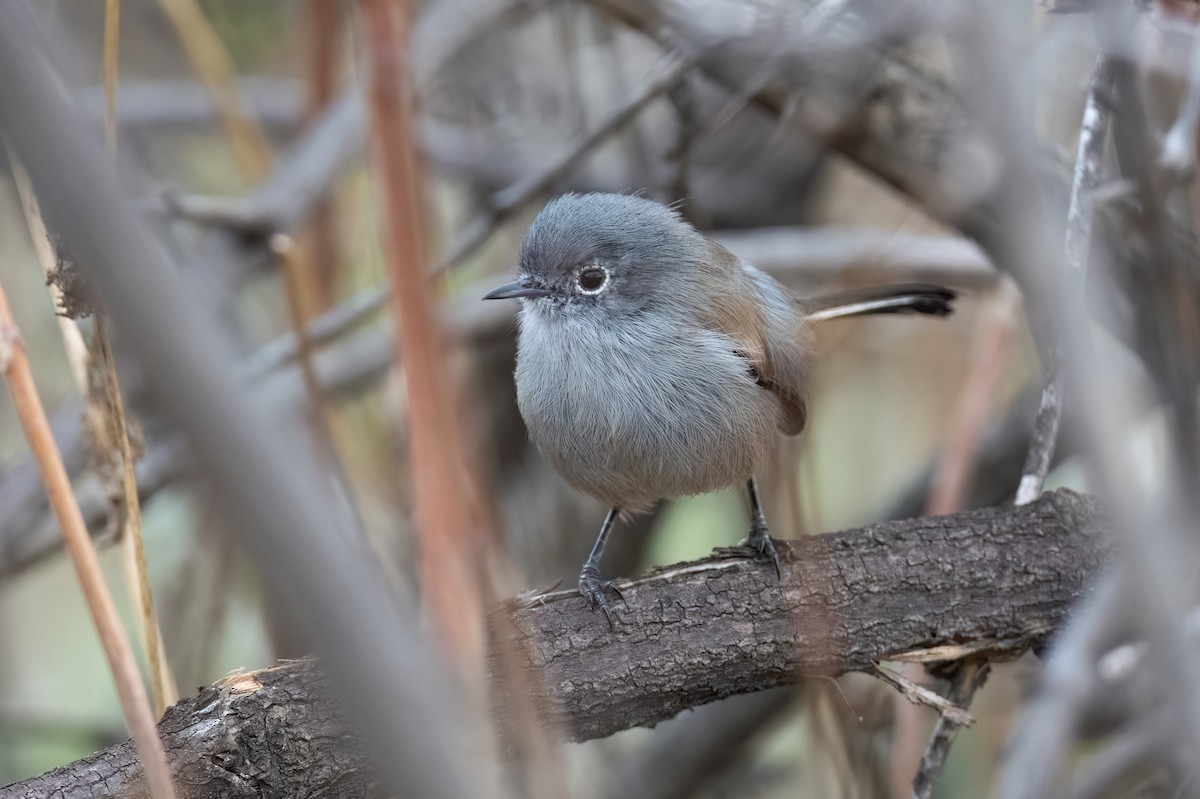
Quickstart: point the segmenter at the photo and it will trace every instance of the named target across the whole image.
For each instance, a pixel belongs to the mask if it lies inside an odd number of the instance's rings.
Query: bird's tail
[[[890,313],[910,313],[946,316],[952,312],[952,301],[958,296],[953,290],[933,284],[917,283],[903,283],[850,290],[799,301],[809,320],[816,321],[860,315]]]

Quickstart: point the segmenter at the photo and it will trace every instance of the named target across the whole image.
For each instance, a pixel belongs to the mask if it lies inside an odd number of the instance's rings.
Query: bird
[[[566,193],[550,200],[531,223],[518,254],[519,277],[486,293],[484,300],[519,299],[518,346],[514,375],[519,409],[532,441],[570,485],[610,508],[579,576],[579,593],[614,626],[608,594],[621,595],[618,586],[601,576],[600,561],[617,518],[644,512],[660,501],[744,485],[750,502],[749,551],[780,573],[779,556],[764,516],[755,477],[782,436],[798,436],[806,427],[815,348],[812,326],[824,320],[868,314],[907,313],[947,316],[957,293],[934,284],[904,283],[846,291],[813,298],[798,298],[773,278],[695,229],[675,208],[634,194]]]

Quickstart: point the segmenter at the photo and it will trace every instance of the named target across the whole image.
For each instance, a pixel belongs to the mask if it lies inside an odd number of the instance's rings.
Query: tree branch
[[[1063,621],[1107,560],[1107,527],[1092,498],[1061,489],[1024,507],[999,507],[946,516],[918,518],[786,542],[782,582],[736,549],[659,570],[621,584],[626,603],[617,605],[615,633],[572,591],[513,599],[492,611],[510,617],[492,629],[513,629],[519,661],[547,723],[566,740],[582,741],[665,720],[683,710],[726,696],[862,669],[882,660],[925,662],[951,660],[968,655],[1008,657],[1044,640]],[[364,763],[315,665],[303,662],[230,678],[171,709],[159,728],[183,797],[309,795],[322,792],[344,796],[370,796]],[[136,797],[140,778],[129,744],[124,744],[0,792],[0,799],[24,799],[68,789],[89,797]],[[495,699],[501,714],[514,696]]]
[[[788,542],[781,583],[738,550],[663,569],[620,585],[626,601],[616,607],[617,630],[612,635],[574,590],[526,600],[511,621],[527,658],[528,683],[537,687],[535,703],[550,708],[549,721],[571,740],[585,740],[668,719],[682,710],[726,696],[794,682],[803,677],[869,670],[880,660],[942,661],[985,652],[997,655],[1018,653],[1053,630],[1104,560],[1104,548],[1095,537],[1103,528],[1092,500],[1066,490],[1047,495],[1026,508],[993,508],[939,517],[924,517]],[[1011,564],[1039,564],[1015,570]]]

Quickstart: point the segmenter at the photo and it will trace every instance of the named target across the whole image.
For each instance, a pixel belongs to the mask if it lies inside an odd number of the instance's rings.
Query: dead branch
[[[1112,67],[1107,58],[1099,58],[1095,68],[1083,114],[1067,214],[1067,233],[1064,247],[1065,259],[1079,290],[1083,290],[1082,277],[1087,268],[1093,219],[1091,194],[1099,186],[1109,124],[1109,111],[1101,106],[1098,97],[1112,87]],[[1017,504],[1024,504],[1040,494],[1053,459],[1062,417],[1062,395],[1063,385],[1060,348],[1044,321],[1039,326],[1043,380],[1043,388],[1030,445],[1016,499]]]
[[[936,721],[930,741],[926,747],[913,784],[913,792],[915,799],[928,799],[932,796],[954,739],[963,722],[943,712]],[[987,660],[966,659],[954,667],[954,674],[946,700],[959,708],[969,706],[975,693],[982,685],[990,669],[990,664]]]

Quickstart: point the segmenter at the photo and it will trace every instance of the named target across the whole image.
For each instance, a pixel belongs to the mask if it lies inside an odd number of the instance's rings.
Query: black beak
[[[552,292],[532,285],[527,278],[521,278],[513,282],[499,286],[486,294],[482,299],[486,300],[520,298],[538,298],[547,296]]]

